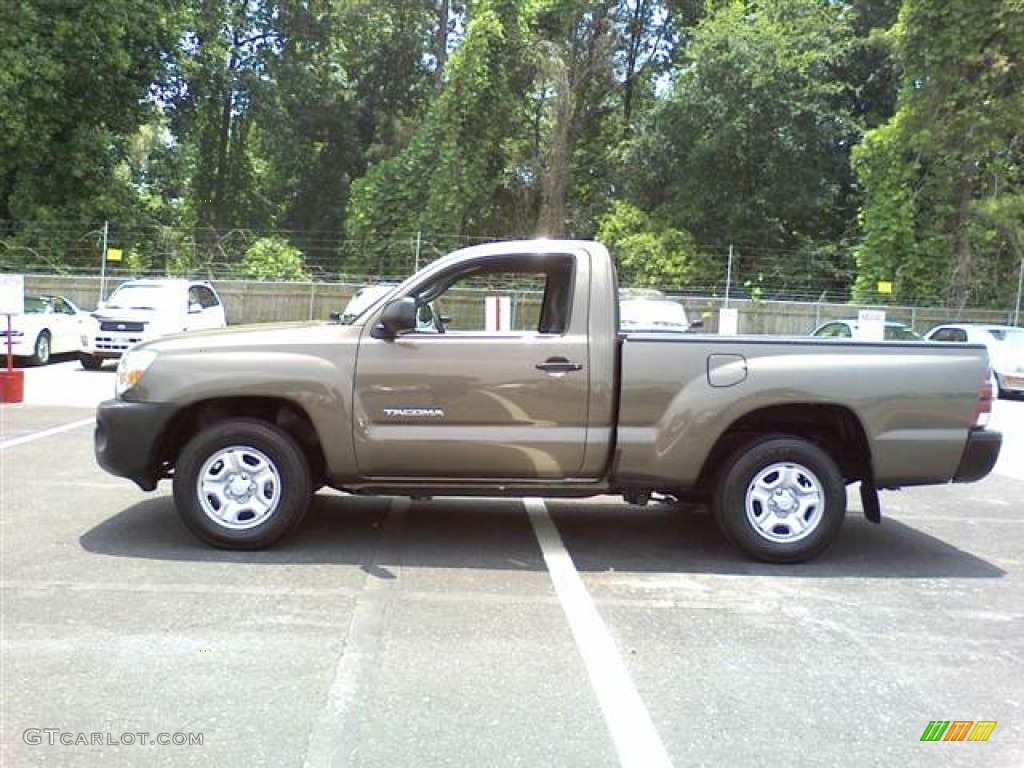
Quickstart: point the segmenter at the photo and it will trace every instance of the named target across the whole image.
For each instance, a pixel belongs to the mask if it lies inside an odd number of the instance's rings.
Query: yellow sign
[[[877,292],[880,294],[892,294],[892,283],[888,281],[879,281],[877,284]]]
[[[122,261],[122,249],[109,248],[107,251],[107,259],[110,261]]]

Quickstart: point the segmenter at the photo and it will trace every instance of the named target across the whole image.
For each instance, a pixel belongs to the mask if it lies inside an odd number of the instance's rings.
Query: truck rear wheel
[[[720,475],[716,489],[714,508],[717,521],[728,537],[747,554],[762,561],[778,563],[796,563],[815,557],[827,548],[838,534],[846,510],[846,492],[842,476],[832,458],[817,446],[801,438],[773,436],[747,444],[733,455]]]
[[[303,518],[309,505],[311,494],[310,472],[303,452],[291,436],[274,425],[257,420],[237,419],[218,423],[201,431],[188,442],[180,456],[174,472],[173,490],[176,506],[186,526],[203,540],[219,548],[239,550],[259,549],[271,545],[292,530]]]

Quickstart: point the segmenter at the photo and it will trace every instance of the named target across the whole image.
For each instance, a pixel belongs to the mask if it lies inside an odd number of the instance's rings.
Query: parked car
[[[141,279],[124,282],[93,314],[96,322],[90,333],[82,333],[79,359],[83,367],[92,370],[100,368],[105,360],[120,358],[125,351],[136,343],[174,333],[222,328],[227,325],[224,306],[212,285],[207,282],[182,279]]]
[[[12,354],[17,357],[28,358],[33,365],[46,365],[50,360],[52,355],[79,351],[83,323],[88,317],[87,313],[82,312],[71,300],[63,296],[41,295],[25,296],[23,313],[12,316],[11,331]],[[6,355],[8,331],[5,322],[0,332],[3,343],[0,347],[0,354]]]
[[[687,333],[696,328],[700,328],[704,323],[700,320],[692,322],[688,319],[684,306],[677,301],[663,298],[630,298],[619,301],[620,323],[620,330],[627,333]]]
[[[342,312],[331,312],[331,318],[344,325],[349,325],[380,300],[387,296],[397,287],[398,283],[379,283],[365,286],[357,290]],[[436,314],[434,304],[427,304],[420,307],[417,314],[417,330],[421,332],[440,331],[438,324],[444,324],[450,321],[445,315]]]
[[[665,299],[665,293],[659,289],[653,288],[620,287],[618,290],[618,297],[620,301],[635,299]]]
[[[397,283],[378,283],[360,287],[351,298],[342,313],[332,313],[331,317],[346,325],[350,324],[365,311],[391,292],[397,287]]]
[[[990,362],[999,396],[1006,397],[1024,394],[1024,328],[994,324],[953,323],[935,326],[924,335],[927,340],[933,341],[983,344],[988,349]]]
[[[859,321],[855,319],[838,319],[823,323],[811,332],[811,336],[831,338],[858,338]],[[883,335],[884,340],[895,340],[914,341],[921,340],[921,336],[909,326],[903,323],[895,321],[885,321]]]

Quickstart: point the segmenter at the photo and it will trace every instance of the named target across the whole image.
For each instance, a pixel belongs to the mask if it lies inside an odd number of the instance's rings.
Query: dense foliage
[[[524,235],[600,237],[609,244],[627,281],[691,291],[722,291],[730,249],[734,254],[733,286],[752,286],[762,295],[1005,307],[1012,303],[1024,246],[1024,5],[1014,0],[392,0],[4,0],[0,13],[0,268],[86,271],[96,266],[103,227],[139,270],[296,278],[378,273],[396,276],[458,244]],[[893,283],[894,294],[876,294],[881,281]]]

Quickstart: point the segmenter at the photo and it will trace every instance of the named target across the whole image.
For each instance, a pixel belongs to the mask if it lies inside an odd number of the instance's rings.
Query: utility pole
[[[109,222],[105,220],[102,235],[102,248],[101,265],[100,286],[98,302],[103,302],[105,293],[105,274],[107,254],[108,234],[108,226]]]
[[[727,265],[727,275],[725,291],[724,307],[729,308],[729,303],[733,257],[733,245],[730,243]]]
[[[1022,296],[1022,288],[1024,288],[1024,255],[1022,255],[1019,265],[1018,276],[1018,283],[1015,308],[1014,317],[1014,325],[1019,326],[1020,324],[1020,312]]]

